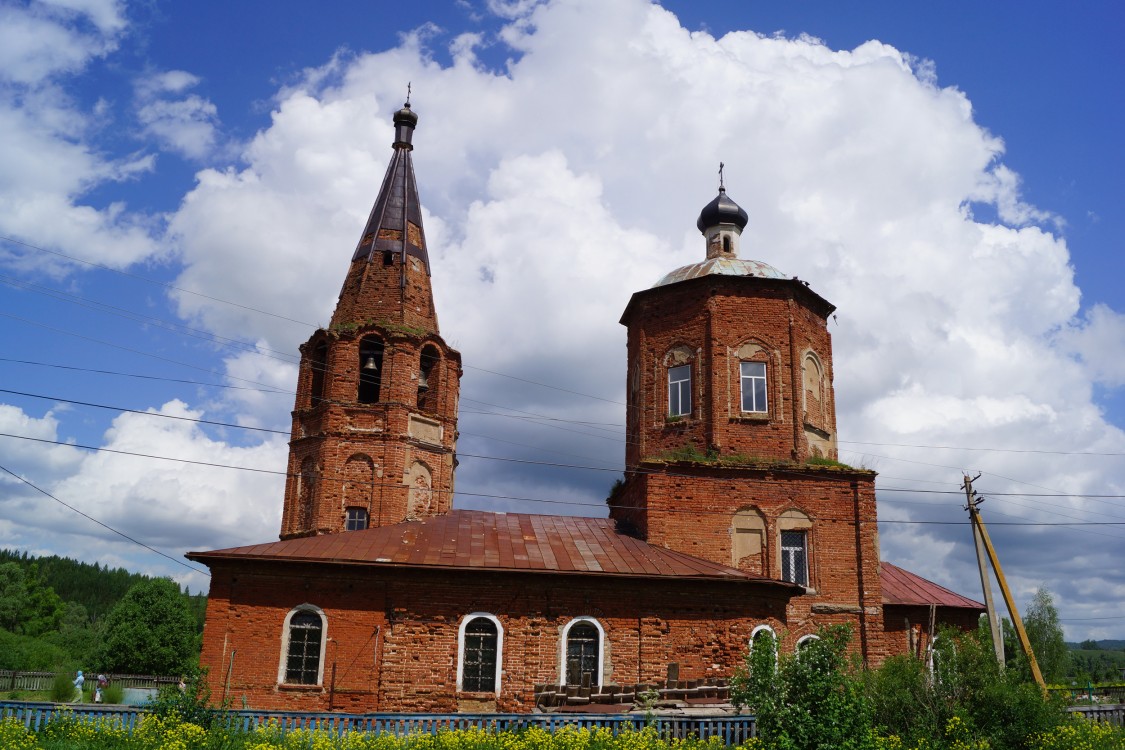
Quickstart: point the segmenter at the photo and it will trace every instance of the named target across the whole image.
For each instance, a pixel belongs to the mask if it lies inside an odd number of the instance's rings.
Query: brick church
[[[870,664],[902,652],[924,657],[937,622],[973,628],[984,606],[879,559],[874,472],[838,463],[831,340],[826,323],[834,308],[805,282],[738,254],[747,214],[721,189],[698,217],[704,257],[632,295],[620,321],[628,330],[626,479],[610,496],[608,519],[456,510],[453,502],[461,357],[440,335],[431,286],[431,267],[411,156],[417,117],[408,104],[394,114],[393,156],[351,261],[330,324],[303,344],[279,541],[187,555],[212,569],[202,655],[215,698],[263,709],[360,712],[565,710],[584,703],[627,710],[644,684],[675,689],[667,698],[722,697],[722,687],[758,633],[772,632],[783,652],[797,649],[823,625],[850,623],[857,652]]]

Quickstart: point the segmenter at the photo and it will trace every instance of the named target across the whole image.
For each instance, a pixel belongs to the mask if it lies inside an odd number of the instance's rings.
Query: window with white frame
[[[668,368],[668,416],[681,416],[690,415],[692,410],[691,397],[691,364],[687,364]]]
[[[590,683],[593,687],[599,685],[603,662],[602,640],[604,633],[599,623],[591,618],[581,618],[570,622],[564,630],[563,664],[561,670],[566,685],[581,685],[585,674],[590,674]]]
[[[819,640],[818,636],[814,634],[808,634],[798,639],[795,645],[795,650],[798,655],[808,646],[814,641]]]
[[[807,532],[802,530],[782,530],[781,535],[781,554],[782,580],[808,586],[808,555]]]
[[[488,692],[499,693],[499,681],[503,630],[497,618],[488,614],[479,613],[463,618],[459,635],[460,655],[458,670],[458,684],[460,690],[470,692]]]
[[[346,531],[365,530],[368,526],[368,512],[365,508],[359,507],[350,507],[346,508],[345,528]]]
[[[768,625],[758,625],[752,630],[750,640],[750,651],[753,652],[755,648],[765,648],[774,655],[774,666],[776,667],[778,660],[778,641],[777,636],[773,629]]]
[[[741,412],[767,413],[766,363],[760,362],[742,361],[740,365],[741,399]]]
[[[326,618],[321,610],[311,605],[303,605],[289,612],[285,621],[283,635],[283,650],[279,681],[287,684],[304,685],[318,685],[322,682],[326,623]]]

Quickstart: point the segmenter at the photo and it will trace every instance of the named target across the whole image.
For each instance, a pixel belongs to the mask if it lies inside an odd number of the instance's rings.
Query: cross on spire
[[[719,187],[720,191],[725,190],[723,172],[725,165],[723,162],[720,162],[719,171],[718,169],[719,179]]]

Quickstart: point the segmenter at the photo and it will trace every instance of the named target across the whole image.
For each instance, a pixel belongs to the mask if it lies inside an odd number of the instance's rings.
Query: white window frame
[[[768,414],[768,390],[767,363],[759,361],[740,360],[740,409],[742,413],[763,414]],[[754,385],[758,381],[762,382],[762,404],[756,404]],[[747,375],[745,365],[755,365],[761,367],[761,374]],[[745,409],[747,396],[751,395],[752,406],[761,408]],[[749,380],[750,390],[746,390]]]
[[[667,416],[672,417],[690,416],[692,412],[692,378],[691,363],[667,367],[667,383],[668,403]],[[678,410],[673,412],[673,387],[675,387],[679,397]],[[673,380],[673,373],[680,370],[686,371],[686,378]],[[686,410],[683,408],[686,400]],[[682,384],[686,383],[686,387]]]
[[[750,648],[753,649],[754,640],[758,633],[765,631],[769,632],[774,639],[775,645],[779,643],[779,640],[774,630],[771,626],[764,624],[753,627],[749,641]]]
[[[821,639],[815,634],[808,634],[801,637],[796,641],[794,653],[799,657],[799,655],[804,645],[812,641],[819,640]]]
[[[756,637],[759,633],[764,631],[770,633],[774,641],[775,657],[775,666],[779,663],[780,651],[780,640],[772,627],[765,624],[753,627],[749,641],[749,651],[752,651]]]
[[[277,680],[278,684],[291,684],[306,687],[316,687],[323,686],[323,679],[325,663],[326,646],[328,641],[328,624],[326,615],[322,609],[309,603],[305,603],[292,608],[287,614],[283,623],[281,642],[281,649]],[[290,624],[293,617],[300,613],[310,613],[319,616],[321,623],[321,631],[320,652],[318,658],[317,680],[315,685],[300,683],[289,683],[285,680],[287,675],[290,638]]]
[[[495,672],[495,695],[499,696],[501,691],[501,682],[503,655],[504,628],[500,620],[492,614],[485,612],[475,612],[466,615],[462,618],[458,631],[457,650],[458,654],[457,665],[456,685],[459,692],[463,690],[463,676],[465,652],[465,634],[467,626],[471,621],[480,618],[487,619],[495,625],[497,632],[497,650]]]
[[[347,506],[345,509],[345,531],[367,530],[370,526],[370,514],[368,510],[361,506]],[[351,512],[354,510],[362,511],[364,515],[363,519],[364,523],[363,527],[360,529],[351,528],[352,522]]]
[[[570,629],[577,624],[584,623],[591,624],[598,631],[599,643],[597,667],[598,685],[604,684],[605,630],[597,619],[587,616],[581,616],[572,619],[564,626],[561,635],[559,651],[559,685],[566,685],[566,679],[567,646]]]
[[[779,534],[779,546],[782,560],[781,571],[783,580],[809,588],[810,572],[809,539],[809,534],[807,529],[782,529]],[[803,553],[804,561],[804,571],[805,575],[803,581],[794,580],[790,580],[784,577],[785,566],[785,562],[787,554],[798,549]],[[803,541],[802,548],[790,547],[785,546],[782,540],[786,533],[798,533],[802,535]],[[793,564],[794,558],[790,556],[790,571],[795,573],[795,567]]]

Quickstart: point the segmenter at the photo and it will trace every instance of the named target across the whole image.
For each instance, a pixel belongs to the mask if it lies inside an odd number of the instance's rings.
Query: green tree
[[[26,592],[25,575],[22,567],[18,563],[9,562],[0,565],[0,629],[12,632],[16,631],[22,619],[26,604]]]
[[[64,604],[50,586],[46,584],[37,567],[33,564],[26,568],[15,562],[0,564],[0,627],[10,632],[36,636],[56,629],[64,613]]]
[[[108,671],[150,674],[175,675],[187,672],[198,657],[195,633],[195,620],[188,603],[177,584],[169,579],[153,579],[134,585],[105,618],[101,629],[102,643],[98,653],[98,665]]]
[[[1039,587],[1026,611],[1024,619],[1024,626],[1044,680],[1050,683],[1058,683],[1065,679],[1070,669],[1070,653],[1066,644],[1058,613],[1050,593],[1045,587]],[[1025,659],[1018,662],[1023,670],[1029,671]]]
[[[749,705],[756,712],[759,735],[768,747],[784,750],[831,748],[862,750],[877,747],[873,730],[871,705],[865,694],[859,667],[846,656],[851,629],[843,624],[820,629],[817,639],[807,641],[798,654],[784,654],[777,663],[775,676],[773,641],[762,637],[756,639],[732,687],[732,696],[741,705]]]

